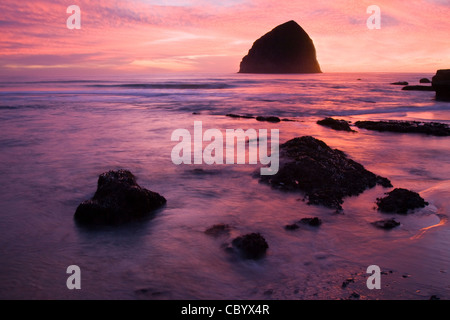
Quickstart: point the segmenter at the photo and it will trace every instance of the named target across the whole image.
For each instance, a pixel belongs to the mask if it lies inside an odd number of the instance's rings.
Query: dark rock
[[[262,257],[266,252],[269,246],[264,238],[258,233],[245,234],[246,235],[235,238],[232,242],[233,247],[239,250],[245,258],[252,259],[257,259]]]
[[[385,229],[390,230],[388,229],[392,229],[400,225],[401,224],[393,219],[385,219],[387,220],[382,220],[374,222],[371,224],[378,228]]]
[[[304,192],[307,198],[309,204],[323,205],[330,208],[341,210],[344,197],[358,195],[367,189],[379,184],[385,187],[392,187],[388,179],[378,176],[371,172],[366,170],[362,165],[350,159],[341,151],[336,149],[332,149],[323,142],[310,136],[306,136],[299,138],[295,138],[285,143],[280,146],[280,168],[277,174],[270,176],[260,176],[261,181],[269,184],[275,187],[286,190],[296,190]]]
[[[401,85],[406,86],[410,83],[403,81],[398,82],[390,83],[393,85]]]
[[[112,171],[104,173],[99,176],[97,190],[92,199],[82,202],[76,210],[74,217],[77,222],[88,225],[116,225],[145,217],[152,211],[159,208],[166,203],[166,199],[157,193],[140,187],[136,182],[136,178],[130,171],[124,170]]]
[[[334,119],[330,117],[327,117],[327,118],[317,121],[317,124],[329,127],[335,130],[342,131],[355,132],[355,131],[351,129],[348,122],[344,120],[340,120]]]
[[[436,295],[432,295],[429,300],[440,300],[440,298]]]
[[[406,86],[402,88],[402,90],[411,91],[435,91],[435,89],[431,86],[416,85],[412,85],[410,86]]]
[[[422,208],[428,205],[424,200],[418,193],[405,189],[397,188],[392,191],[388,193],[386,197],[377,199],[378,210],[384,212],[388,213],[392,213],[407,214],[408,210],[412,210],[418,208]]]
[[[256,120],[259,121],[264,121],[273,123],[277,123],[281,121],[280,118],[273,116],[266,117],[262,116],[260,116],[256,117]]]
[[[421,78],[419,82],[422,83],[431,83],[431,81],[427,78],[422,78],[422,80]]]
[[[286,225],[285,228],[287,230],[295,230],[299,228],[299,225],[298,225],[294,223],[295,224]]]
[[[386,131],[390,132],[407,133],[419,133],[437,136],[450,136],[450,128],[447,124],[434,122],[401,121],[358,121],[354,124],[359,128],[361,128],[369,130],[373,130],[382,132]]]
[[[432,81],[432,86],[436,92],[436,100],[443,101],[450,101],[450,69],[444,69],[442,70],[438,70],[435,76],[433,76]]]
[[[304,218],[300,220],[300,223],[306,224],[310,226],[320,226],[322,223],[321,219],[317,218],[319,217],[315,217],[313,218]]]
[[[205,234],[210,235],[216,237],[221,236],[219,235],[229,234],[231,227],[227,224],[216,224],[209,228],[205,231]]]
[[[244,115],[230,114],[225,115],[228,117],[237,118],[253,119],[256,117],[252,116]]]
[[[239,73],[321,73],[320,67],[316,57],[316,51],[313,42],[306,32],[294,21],[290,21],[278,26],[268,33],[256,40],[246,56],[241,60]]]
[[[282,118],[284,119],[281,119],[281,121],[288,122],[296,122],[296,120],[286,118]]]

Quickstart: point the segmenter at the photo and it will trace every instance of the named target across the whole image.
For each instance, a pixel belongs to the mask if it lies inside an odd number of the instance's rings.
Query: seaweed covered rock
[[[418,208],[423,208],[429,204],[417,193],[406,189],[401,188],[397,188],[392,191],[388,193],[386,197],[377,199],[378,210],[387,213],[392,213],[407,214],[409,210],[412,210]]]
[[[391,120],[389,121],[358,121],[354,123],[359,128],[383,132],[412,133],[418,133],[437,136],[450,136],[450,128],[447,124],[435,122],[404,121]]]
[[[256,40],[246,56],[241,60],[239,73],[321,73],[320,67],[316,57],[316,51],[313,42],[306,32],[296,22],[292,20],[278,26],[257,40]]]
[[[280,169],[274,176],[261,176],[261,181],[269,184],[274,187],[286,190],[297,190],[303,192],[308,199],[308,204],[315,204],[341,210],[344,197],[359,195],[368,188],[372,188],[378,184],[384,187],[392,187],[390,181],[386,178],[381,177],[367,170],[360,164],[350,159],[340,150],[331,148],[322,141],[310,136],[303,136],[305,137],[295,138],[290,140],[280,146]]]
[[[92,199],[82,202],[77,208],[74,217],[78,223],[89,225],[115,225],[124,223],[144,217],[152,211],[160,207],[166,203],[166,199],[162,196],[155,192],[142,188],[137,184],[135,176],[129,170],[120,170],[116,171],[111,171],[103,173],[99,176],[97,190]]]
[[[327,117],[327,118],[317,121],[317,124],[328,127],[335,130],[340,131],[342,131],[355,132],[355,131],[351,129],[348,122],[344,120],[335,119],[330,117]]]
[[[252,259],[258,259],[263,257],[269,247],[265,239],[261,234],[257,233],[251,233],[243,236],[239,236],[232,241],[232,246],[238,250],[245,258]]]

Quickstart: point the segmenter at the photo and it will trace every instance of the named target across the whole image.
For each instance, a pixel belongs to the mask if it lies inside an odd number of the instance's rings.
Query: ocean
[[[392,73],[325,73],[298,75],[202,74],[198,75],[156,75],[102,79],[1,79],[0,87],[0,299],[300,299],[344,299],[356,296],[360,299],[429,299],[432,295],[450,300],[450,227],[447,221],[450,208],[450,145],[448,137],[370,131],[356,128],[356,133],[336,131],[317,125],[316,121],[329,116],[354,122],[358,120],[403,120],[432,121],[450,124],[450,103],[434,101],[434,92],[403,91],[391,82],[402,81],[418,84],[421,77],[431,78],[434,74]],[[175,129],[194,130],[194,121],[201,121],[204,129],[278,129],[280,144],[295,137],[311,135],[340,150],[372,172],[390,179],[393,185],[418,192],[430,205],[407,215],[388,215],[376,210],[375,200],[390,190],[377,186],[358,196],[344,199],[343,212],[339,215],[329,208],[305,204],[302,194],[272,189],[255,177],[258,164],[174,164],[170,153],[177,143],[170,139]],[[93,196],[100,173],[121,168],[131,170],[140,185],[164,196],[168,203],[144,221],[92,230],[76,224],[73,218],[77,205]],[[267,240],[269,248],[265,257],[259,260],[241,259],[224,250],[234,237],[257,231]],[[319,217],[323,222],[320,227],[287,231],[284,226],[306,217]],[[68,290],[66,267],[78,265],[81,271],[81,290]],[[382,271],[381,289],[368,289],[366,285],[369,265],[378,265]],[[230,234],[215,238],[204,233],[206,229],[219,222],[232,226]],[[398,228],[388,231],[375,228],[370,222],[391,217],[402,223]],[[273,123],[243,118],[230,118],[227,114],[280,117],[292,120]]]

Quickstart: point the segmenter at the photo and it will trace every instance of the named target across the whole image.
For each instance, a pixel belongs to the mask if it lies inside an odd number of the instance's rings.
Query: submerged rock
[[[431,86],[416,85],[412,85],[410,86],[406,86],[402,88],[402,90],[411,91],[435,91],[435,89]]]
[[[119,170],[117,171],[111,171],[103,173],[99,176],[97,190],[92,199],[83,202],[77,207],[74,218],[78,223],[89,225],[115,225],[142,218],[154,210],[157,209],[166,203],[166,199],[162,196],[155,192],[142,188],[137,184],[135,176],[129,170]]]
[[[322,224],[322,220],[321,219],[317,217],[312,217],[314,218],[304,218],[300,220],[300,223],[306,224],[310,226],[315,226],[313,227],[320,226]]]
[[[391,83],[391,85],[400,85],[407,86],[409,83],[405,81],[401,81],[397,82]]]
[[[223,235],[229,234],[231,227],[227,224],[216,224],[206,230],[205,229],[205,234],[210,235],[216,237]]]
[[[254,116],[244,115],[230,114],[226,114],[227,117],[236,118],[252,119],[256,118]]]
[[[316,51],[313,42],[306,32],[294,21],[292,20],[278,26],[257,40],[256,40],[246,56],[241,60],[239,73],[321,73],[320,67],[316,57]]]
[[[428,205],[428,202],[425,202],[423,198],[417,193],[409,190],[400,188],[397,188],[392,191],[388,193],[386,197],[377,199],[378,210],[387,213],[392,213],[407,214],[408,211],[418,208],[422,208]]]
[[[269,116],[267,117],[263,116],[260,116],[256,117],[257,122],[258,121],[262,121],[274,123],[277,123],[281,121],[280,118],[273,116]]]
[[[383,229],[388,229],[386,230],[392,229],[400,225],[401,224],[393,219],[385,219],[387,220],[382,220],[370,223],[373,225],[378,228]]]
[[[296,190],[304,192],[307,198],[309,204],[323,205],[330,208],[341,210],[344,197],[360,195],[364,190],[373,187],[378,184],[384,187],[392,187],[390,181],[386,178],[381,177],[367,170],[360,164],[350,159],[341,151],[336,149],[332,149],[323,142],[310,136],[305,136],[290,140],[280,146],[280,168],[277,174],[270,176],[261,176],[261,181],[269,184],[275,187],[286,190]]]
[[[269,247],[265,239],[261,234],[257,233],[246,234],[246,235],[235,238],[232,242],[232,246],[240,251],[240,252],[245,258],[252,259],[258,259],[262,257],[266,252]]]
[[[317,121],[317,124],[331,128],[338,131],[342,131],[355,132],[355,131],[351,129],[348,122],[344,120],[340,120],[329,117],[325,118],[325,119]]]
[[[436,92],[436,100],[443,101],[450,101],[450,69],[444,69],[442,70],[438,70],[435,76],[433,76],[432,81],[432,86]]]
[[[288,230],[295,230],[300,228],[298,224],[294,223],[295,224],[290,224],[285,226],[285,229]]]
[[[358,121],[354,124],[359,128],[361,128],[369,130],[373,130],[382,132],[386,131],[390,132],[409,133],[420,133],[429,135],[440,136],[450,136],[450,128],[447,124],[434,122],[403,121]]]

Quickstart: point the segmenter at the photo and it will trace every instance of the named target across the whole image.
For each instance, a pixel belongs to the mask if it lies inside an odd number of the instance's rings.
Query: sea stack
[[[436,92],[436,100],[445,101],[450,101],[450,69],[445,69],[441,70],[438,70],[435,76],[433,76],[432,81],[432,86],[433,88]]]
[[[322,73],[316,57],[316,51],[312,40],[302,27],[292,20],[278,26],[257,40],[256,40],[246,56],[241,60],[239,73],[267,73],[271,74],[276,73]]]

